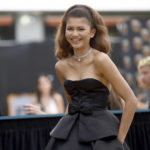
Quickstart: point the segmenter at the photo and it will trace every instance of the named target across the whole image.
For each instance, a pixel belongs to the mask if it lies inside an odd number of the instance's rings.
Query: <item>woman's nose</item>
[[[77,30],[74,30],[72,34],[72,35],[77,36],[78,34]]]
[[[143,82],[145,75],[143,74],[141,74],[141,78],[142,82]]]

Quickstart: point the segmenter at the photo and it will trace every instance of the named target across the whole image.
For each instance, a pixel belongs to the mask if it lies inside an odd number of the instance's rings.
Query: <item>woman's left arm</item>
[[[115,65],[112,61],[107,54],[103,53],[99,53],[101,54],[97,56],[96,63],[97,68],[100,73],[104,75],[104,76],[113,87],[119,96],[125,101],[125,105],[124,107],[122,116],[119,129],[118,136],[118,140],[122,143],[124,143],[125,138],[130,127],[131,123],[133,119],[137,104],[137,99],[133,92],[126,81],[125,80],[122,76],[119,71]]]
[[[59,112],[57,113],[64,113],[64,101],[62,95],[58,93],[55,93],[54,96],[53,96],[56,102]]]

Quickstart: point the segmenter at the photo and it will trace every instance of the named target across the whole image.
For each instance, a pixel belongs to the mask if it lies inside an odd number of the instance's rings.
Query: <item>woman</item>
[[[55,92],[52,92],[52,75],[44,74],[39,75],[37,82],[37,97],[34,104],[28,104],[24,105],[24,108],[27,114],[51,114],[64,113],[64,102],[62,97],[59,93]]]
[[[62,21],[58,29],[56,37],[56,50],[55,55],[60,60],[56,63],[55,68],[68,100],[68,110],[65,116],[61,118],[55,128],[50,132],[51,138],[45,150],[118,150],[130,149],[124,141],[134,115],[136,107],[136,98],[131,89],[121,75],[116,67],[107,54],[110,49],[110,43],[109,43],[107,30],[102,18],[96,11],[89,7],[84,5],[74,5],[66,11],[62,19]],[[119,96],[125,101],[125,105],[122,117],[121,122],[107,109],[108,97],[111,86],[112,86]]]

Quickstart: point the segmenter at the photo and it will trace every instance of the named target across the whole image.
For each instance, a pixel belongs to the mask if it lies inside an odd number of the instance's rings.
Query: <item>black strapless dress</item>
[[[117,138],[119,126],[120,123],[117,117],[110,111],[107,108],[109,92],[108,88],[104,84],[98,80],[93,78],[87,78],[80,80],[68,80],[68,79],[64,81],[64,86],[66,90],[70,96],[72,101],[68,108],[68,114],[61,118],[57,124],[54,128],[50,133],[50,139],[45,149],[46,150],[129,150],[127,143],[122,144]]]

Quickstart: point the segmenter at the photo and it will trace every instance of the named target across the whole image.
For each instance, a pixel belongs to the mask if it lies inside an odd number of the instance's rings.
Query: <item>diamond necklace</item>
[[[81,59],[81,58],[85,57],[91,53],[92,49],[92,47],[90,47],[90,48],[86,54],[79,56],[74,56],[76,55],[72,56],[77,59],[79,62]]]

